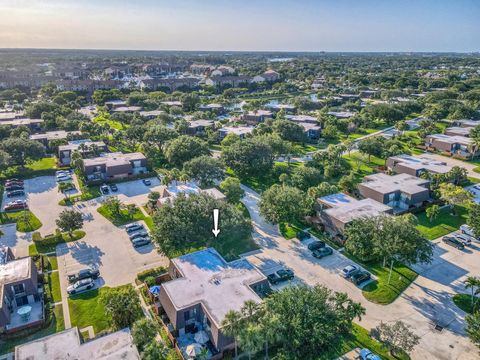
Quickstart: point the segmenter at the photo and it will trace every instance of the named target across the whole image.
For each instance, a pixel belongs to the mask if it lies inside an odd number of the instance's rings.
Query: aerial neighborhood
[[[480,59],[479,54],[363,53],[250,53],[81,50],[24,50],[0,50],[0,189],[2,194],[0,235],[0,359],[32,360],[49,359],[370,359],[479,359],[480,341]]]

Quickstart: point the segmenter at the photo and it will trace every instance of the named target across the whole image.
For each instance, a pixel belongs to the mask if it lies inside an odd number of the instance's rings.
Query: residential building
[[[284,112],[288,113],[292,113],[296,111],[296,107],[294,105],[286,104],[278,104],[275,103],[271,104],[267,104],[265,107],[269,110],[275,113],[279,112],[280,110],[284,110]]]
[[[445,129],[444,134],[450,136],[457,136],[470,137],[470,133],[473,128],[474,127],[450,127]]]
[[[120,106],[112,109],[112,112],[123,113],[132,113],[139,112],[144,109],[140,106]]]
[[[147,172],[147,164],[146,157],[141,153],[137,152],[135,153],[129,153],[125,154],[121,153],[105,153],[98,157],[84,160],[83,163],[83,171],[88,182],[112,181],[112,180],[129,178]]]
[[[12,128],[16,128],[20,126],[25,126],[27,127],[34,132],[39,131],[41,130],[44,120],[42,119],[19,118],[15,119],[2,121],[0,121],[0,125],[9,126]]]
[[[331,111],[326,113],[328,114],[326,115],[330,115],[340,119],[346,118],[350,118],[356,115],[356,112],[346,111]]]
[[[107,145],[102,141],[92,141],[89,139],[83,139],[81,140],[77,140],[69,141],[67,145],[60,145],[58,149],[58,157],[60,165],[64,166],[68,166],[70,165],[72,153],[75,151],[79,151],[83,156],[93,153],[97,152],[102,152],[107,151]]]
[[[211,111],[217,114],[221,114],[225,112],[223,105],[219,104],[212,103],[210,104],[203,104],[199,106],[198,110],[201,111]]]
[[[222,256],[213,248],[203,250],[187,254],[170,260],[169,271],[172,280],[161,284],[159,297],[160,303],[170,322],[172,331],[182,351],[188,346],[189,340],[194,341],[193,333],[200,331],[205,331],[209,338],[208,348],[220,353],[233,347],[233,339],[226,336],[222,333],[222,321],[230,310],[238,311],[247,300],[262,302],[259,294],[268,289],[268,282],[266,276],[244,258],[227,263]]]
[[[161,115],[165,114],[165,112],[161,110],[153,110],[151,111],[139,111],[139,115],[145,119],[151,120]]]
[[[84,342],[77,327],[73,327],[57,333],[20,345],[16,346],[15,351],[15,360],[59,360],[63,359],[80,360],[112,360],[116,359],[129,360],[140,360],[140,356],[134,343],[129,329],[127,328],[102,336]]]
[[[112,100],[106,101],[104,105],[111,111],[119,107],[126,107],[127,105],[127,101],[118,99],[116,100]]]
[[[225,126],[218,130],[219,135],[219,139],[222,140],[229,134],[232,133],[237,135],[242,139],[244,139],[247,135],[252,133],[254,129],[254,127],[250,126],[236,126],[238,127],[230,126]]]
[[[212,128],[214,125],[214,121],[212,120],[191,120],[193,121],[189,121],[189,125],[187,129],[187,134],[190,135],[203,135],[206,133],[206,129],[208,128]]]
[[[372,217],[384,214],[391,214],[393,211],[391,207],[372,199],[366,199],[358,200],[350,196],[343,193],[338,193],[325,196],[317,199],[317,215],[324,226],[326,231],[335,236],[343,234],[346,228],[353,220],[365,217]]]
[[[274,82],[280,79],[280,74],[277,72],[273,70],[268,70],[263,73],[259,75],[254,76],[252,80],[252,82],[258,82],[256,83],[267,82]]]
[[[250,76],[242,75],[232,75],[230,76],[211,76],[205,80],[205,84],[209,86],[217,86],[221,87],[224,86],[239,87],[242,85],[247,84],[250,82],[251,78]]]
[[[306,123],[300,122],[296,124],[300,125],[299,126],[303,127],[305,135],[309,140],[318,140],[320,137],[321,131],[321,127],[318,125],[310,123]]]
[[[96,90],[121,89],[123,82],[116,80],[59,80],[55,82],[58,91],[72,91],[83,92],[91,94]]]
[[[0,114],[0,124],[4,121],[8,120],[12,120],[16,119],[23,118],[25,115],[24,111],[1,111]]]
[[[44,314],[43,291],[39,286],[37,269],[35,263],[31,257],[27,257],[15,259],[10,248],[6,247],[0,249],[0,332],[11,333],[30,327],[42,324],[45,318]]]
[[[427,149],[431,149],[436,151],[445,152],[452,156],[456,156],[462,158],[468,159],[478,154],[479,150],[471,138],[455,135],[457,136],[451,136],[443,134],[433,134],[426,137],[425,145]]]
[[[166,89],[170,91],[175,91],[181,88],[193,88],[197,87],[200,83],[200,79],[193,77],[176,77],[172,78],[163,78],[147,79],[140,81],[139,86],[142,90],[157,90]]]
[[[454,120],[454,122],[453,122],[455,126],[464,127],[475,127],[480,125],[480,120],[470,120],[465,119],[461,120]]]
[[[200,192],[205,194],[217,200],[221,200],[222,201],[226,200],[226,196],[220,191],[216,188],[210,188],[208,189],[200,190]]]
[[[425,157],[421,155],[414,155],[400,154],[402,155],[393,156],[387,159],[387,168],[393,172],[399,174],[407,174],[413,176],[419,177],[423,173],[427,172],[433,174],[444,174],[448,172],[453,168],[445,162]]]
[[[285,118],[290,121],[293,121],[299,123],[306,123],[317,124],[318,122],[316,117],[307,115],[286,115]]]
[[[363,197],[372,199],[389,206],[393,208],[395,212],[402,212],[412,208],[421,206],[431,200],[429,187],[430,181],[406,174],[399,174],[391,176],[383,173],[378,173],[364,177],[363,182],[358,185],[358,190]]]
[[[81,134],[81,132],[79,131],[73,131],[69,132],[62,130],[58,130],[60,131],[52,131],[44,133],[30,135],[30,140],[35,140],[41,143],[46,147],[48,147],[49,142],[53,140],[63,140],[70,136],[77,136]]]
[[[248,111],[241,115],[240,120],[248,124],[255,125],[264,121],[268,118],[272,118],[274,114],[270,111],[266,110],[257,110],[255,111]]]

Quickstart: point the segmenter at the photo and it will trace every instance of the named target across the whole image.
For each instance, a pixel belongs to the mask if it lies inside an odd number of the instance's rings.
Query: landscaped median
[[[97,209],[97,212],[113,223],[114,225],[119,226],[125,225],[129,223],[142,220],[146,222],[148,227],[150,223],[146,221],[147,217],[143,213],[138,207],[124,208],[118,210],[118,212],[113,211],[109,206],[104,204]]]
[[[62,233],[57,230],[56,234],[49,235],[42,237],[40,233],[36,232],[32,235],[33,244],[29,245],[29,255],[34,256],[32,255],[43,254],[54,253],[58,244],[70,242],[78,240],[84,237],[86,233],[81,230],[77,230],[73,231],[71,235],[67,233]]]
[[[455,231],[459,229],[461,225],[465,224],[467,220],[468,210],[463,206],[456,206],[456,215],[452,215],[450,207],[443,207],[437,217],[431,220],[427,216],[425,212],[416,215],[418,222],[417,228],[428,240],[433,240]]]
[[[476,304],[475,308],[479,308],[477,304],[479,304],[480,298],[476,296],[473,297],[473,302],[472,299],[472,295],[468,294],[457,294],[453,296],[453,301],[457,307],[464,311],[465,312],[470,314],[473,313],[474,307]]]
[[[3,224],[16,223],[17,231],[26,233],[34,231],[39,229],[42,225],[41,221],[29,210],[20,210],[13,212],[4,212],[0,213],[0,222]]]

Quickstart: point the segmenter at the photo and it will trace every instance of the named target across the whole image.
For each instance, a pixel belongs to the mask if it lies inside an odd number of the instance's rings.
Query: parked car
[[[28,206],[26,202],[22,200],[15,200],[17,201],[10,202],[6,204],[4,210],[6,211],[19,210],[28,209]]]
[[[461,242],[466,246],[470,246],[472,243],[472,237],[466,234],[454,234],[454,237]]]
[[[452,236],[444,236],[442,239],[443,242],[458,249],[463,250],[464,248],[464,244],[459,240]]]
[[[147,245],[148,244],[150,244],[150,238],[146,237],[139,237],[141,238],[136,238],[132,240],[132,244],[135,248]]]
[[[473,188],[478,191],[480,191],[480,185],[474,185]]]
[[[5,181],[8,183],[9,182],[19,182],[23,183],[24,181],[23,179],[15,178],[11,178]]]
[[[71,172],[67,170],[59,170],[58,171],[57,170],[55,174],[58,178],[58,176],[70,176],[71,174]]]
[[[298,233],[297,231],[296,237],[301,241],[306,240],[304,239],[308,239],[312,236],[306,231],[299,231]]]
[[[75,274],[67,275],[67,278],[70,283],[78,282],[77,281],[89,278],[96,279],[98,278],[100,273],[98,269],[89,268],[87,269],[83,269],[78,272]]]
[[[462,233],[470,236],[475,238],[475,235],[473,230],[469,225],[465,224],[460,226],[460,229]]]
[[[126,232],[130,234],[136,231],[143,230],[144,228],[145,227],[141,224],[137,223],[132,223],[125,226],[125,228]]]
[[[67,293],[70,295],[76,294],[84,291],[92,289],[95,285],[94,279],[90,278],[86,278],[81,280],[80,280],[71,285],[67,287]]]
[[[56,176],[56,181],[59,182],[71,181],[72,179],[73,178],[69,175],[58,175],[60,176]]]
[[[294,274],[292,270],[288,269],[281,269],[276,272],[271,274],[267,276],[268,279],[271,284],[277,284],[284,281],[291,280],[294,278]]]
[[[22,183],[21,185],[19,184],[17,185],[11,184],[7,186],[5,186],[5,191],[9,191],[24,190],[24,186]]]
[[[360,356],[361,360],[381,360],[381,357],[373,353],[371,350],[365,348],[360,350]]]
[[[7,191],[7,197],[10,197],[21,196],[25,194],[24,190],[13,190],[11,191]]]
[[[365,271],[360,271],[350,276],[348,279],[350,281],[356,285],[360,285],[362,283],[371,279],[371,274]]]
[[[113,184],[110,185],[110,190],[113,192],[117,192],[118,190],[118,189],[117,185]]]
[[[319,259],[333,254],[333,252],[332,248],[328,247],[322,247],[311,252],[314,257]]]
[[[5,183],[5,187],[17,185],[18,186],[23,186],[24,184],[24,182],[23,181],[15,180],[7,180]]]
[[[106,185],[102,185],[100,188],[102,193],[106,195],[107,194],[109,194],[109,187]]]
[[[142,181],[146,186],[150,186],[151,184],[151,180],[147,179],[143,179]]]
[[[341,274],[344,278],[348,279],[351,276],[359,272],[361,270],[355,265],[349,265],[342,269]]]
[[[134,232],[130,234],[129,235],[130,240],[131,240],[142,237],[147,237],[148,235],[148,234],[145,230],[141,230],[143,231]]]
[[[321,241],[314,241],[307,245],[308,249],[312,251],[320,249],[325,247],[325,242]]]

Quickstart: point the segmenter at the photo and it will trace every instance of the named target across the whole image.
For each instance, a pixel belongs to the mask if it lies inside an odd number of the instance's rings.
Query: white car
[[[465,224],[460,226],[460,231],[461,229],[462,234],[465,234],[470,236],[474,238],[475,238],[475,235],[473,230],[469,225]]]
[[[92,289],[95,285],[95,281],[91,278],[87,278],[78,281],[71,285],[67,287],[67,293],[70,295],[76,294],[85,291]]]
[[[361,270],[355,265],[347,265],[341,272],[342,277],[346,278],[347,279],[351,276],[359,272]]]
[[[466,246],[470,246],[472,244],[472,240],[474,240],[474,238],[466,234],[455,234],[454,237],[461,242]]]
[[[56,176],[56,181],[59,182],[69,181],[73,179],[72,178],[70,175],[58,175],[60,176]]]

